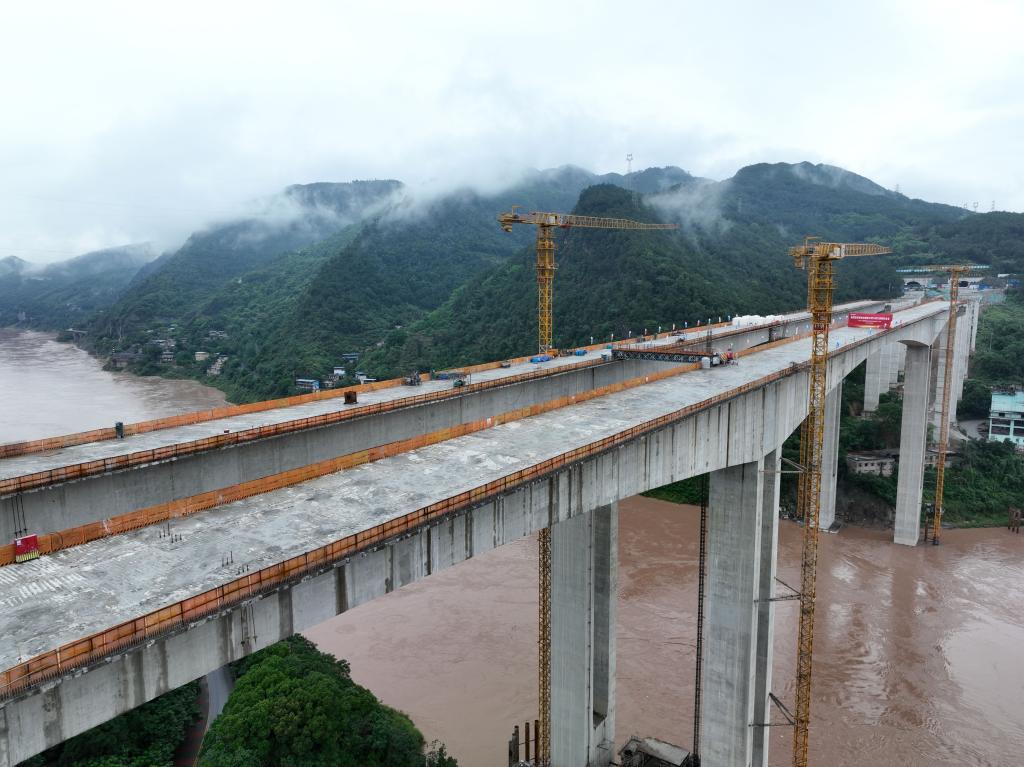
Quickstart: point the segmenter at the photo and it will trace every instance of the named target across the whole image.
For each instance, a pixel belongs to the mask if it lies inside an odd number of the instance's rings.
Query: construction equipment
[[[536,225],[536,268],[538,291],[538,356],[530,361],[543,361],[552,351],[552,297],[554,273],[556,268],[553,229],[588,228],[630,230],[669,230],[679,228],[676,224],[643,223],[627,219],[607,218],[548,212],[517,213],[518,206],[512,206],[510,212],[498,214],[497,219],[504,232],[512,232],[514,224]],[[537,732],[536,767],[546,767],[550,762],[550,627],[551,539],[550,526],[540,530],[538,558],[539,565],[538,666],[539,731]]]
[[[934,503],[934,511],[932,517],[932,544],[938,546],[940,541],[942,515],[944,508],[944,484],[949,432],[949,412],[951,400],[952,376],[957,326],[958,299],[960,278],[966,273],[988,267],[969,264],[957,264],[955,265],[930,265],[898,270],[905,273],[917,272],[922,273],[934,273],[941,272],[949,274],[950,293],[947,326],[942,400],[940,410],[940,422]]]
[[[536,266],[538,290],[538,321],[539,353],[544,354],[552,348],[552,291],[555,268],[555,244],[553,238],[553,229],[588,228],[627,230],[668,230],[679,229],[677,224],[644,223],[627,219],[607,218],[548,212],[532,212],[528,214],[519,214],[516,206],[512,206],[510,212],[498,214],[497,219],[504,232],[511,232],[514,224],[536,225]]]
[[[812,320],[812,345],[810,365],[808,414],[806,427],[802,433],[807,445],[800,450],[803,455],[803,476],[798,491],[805,497],[797,502],[804,515],[801,564],[800,613],[798,633],[796,693],[793,752],[793,767],[807,767],[810,712],[816,573],[819,533],[818,522],[820,513],[825,403],[827,392],[827,370],[829,338],[833,304],[833,263],[845,257],[879,255],[893,252],[889,248],[872,244],[851,244],[820,242],[809,236],[802,246],[791,247],[789,253],[794,259],[795,265],[808,271],[808,306]]]

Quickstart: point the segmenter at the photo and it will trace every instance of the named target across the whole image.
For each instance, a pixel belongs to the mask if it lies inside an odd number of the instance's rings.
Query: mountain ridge
[[[223,388],[235,401],[293,393],[295,377],[325,377],[345,353],[360,353],[359,368],[381,376],[532,351],[535,334],[533,232],[525,226],[508,235],[498,228],[495,215],[515,203],[527,210],[576,211],[679,223],[680,231],[668,237],[631,237],[621,232],[568,232],[560,236],[559,271],[555,281],[556,343],[570,345],[601,335],[690,318],[799,308],[805,296],[802,281],[785,257],[786,249],[809,233],[844,241],[880,241],[891,245],[902,262],[924,262],[967,251],[1007,272],[1024,262],[1020,213],[991,219],[959,208],[907,198],[854,173],[823,164],[760,163],[719,181],[697,177],[676,166],[643,169],[630,174],[597,174],[572,165],[527,172],[498,193],[465,187],[441,194],[412,189],[395,180],[292,185],[263,203],[264,217],[213,225],[193,234],[181,248],[146,265],[109,307],[95,310],[87,343],[94,353],[130,352],[136,372],[194,376]],[[839,264],[840,297],[891,296],[900,282],[889,260],[864,259],[855,266]],[[176,338],[174,363],[163,363],[149,339]],[[224,357],[212,378],[207,371],[218,356]],[[208,353],[204,361],[193,360],[196,351]]]

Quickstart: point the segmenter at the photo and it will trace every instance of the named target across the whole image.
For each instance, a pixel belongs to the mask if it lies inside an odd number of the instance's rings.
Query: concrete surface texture
[[[173,521],[171,531],[182,540],[164,535],[164,527],[151,527],[96,541],[18,566],[0,569],[0,582],[6,593],[0,618],[0,666],[8,667],[25,658],[238,577],[241,567],[259,568],[496,479],[579,446],[583,446],[678,409],[701,402],[803,360],[809,353],[809,341],[805,339],[744,357],[735,365],[698,371],[473,434]],[[832,335],[841,345],[870,337],[876,330],[840,327]],[[940,314],[945,308],[932,304],[907,310],[905,321]],[[49,619],[53,612],[73,610],[75,621],[55,624]],[[833,364],[845,355],[839,349]]]
[[[908,344],[906,356],[907,361],[904,385],[903,410],[901,426],[900,459],[898,478],[894,536],[894,543],[913,546],[917,544],[920,531],[920,518],[927,432],[932,348],[925,344]]]
[[[834,383],[826,398],[823,431],[823,443],[819,516],[819,527],[828,530],[835,521],[839,454],[838,450],[840,421],[842,404],[842,380]]]
[[[611,384],[666,366],[662,363],[627,362],[578,368],[578,358],[568,356],[537,365],[521,364],[474,374],[474,381],[498,381],[525,372],[544,374],[539,378],[471,393],[453,391],[449,382],[430,382],[414,388],[401,386],[363,394],[364,404],[401,400],[445,387],[456,396],[387,413],[365,416],[169,459],[145,462],[126,469],[96,473],[74,481],[53,481],[40,488],[0,498],[0,541],[27,534],[60,531],[175,500],[301,467],[382,444],[408,438]],[[48,471],[88,459],[109,458],[188,440],[316,416],[353,408],[334,399],[132,436],[122,440],[111,440],[0,460],[0,472],[20,476],[26,471]],[[769,341],[769,328],[757,326],[738,330],[729,327],[717,328],[716,348],[739,351]],[[791,314],[774,336],[794,335],[805,330],[806,313]],[[871,308],[870,302],[858,302],[836,312],[840,323],[850,309]],[[676,342],[677,335],[645,343],[655,346]],[[690,342],[703,340],[705,331],[687,331]]]
[[[758,684],[758,676],[766,670],[758,664],[758,629],[760,625],[757,601],[761,594],[762,518],[764,511],[764,461],[760,460],[712,472],[710,477],[705,642],[703,677],[704,694],[701,743],[702,764],[717,767],[752,764],[755,699],[758,688],[764,689],[765,683]]]
[[[591,765],[595,767],[608,767],[614,754],[611,747],[615,737],[615,613],[618,561],[618,506],[611,504],[554,526],[552,530],[552,643],[551,756],[553,765]]]
[[[345,406],[339,397],[314,402],[153,431],[116,440],[106,440],[0,460],[0,478],[9,478],[84,462],[142,451],[219,435],[226,431],[235,432],[350,409],[357,406]],[[472,383],[497,380],[543,369],[548,370],[574,366],[587,359],[593,359],[599,352],[592,352],[586,357],[559,357],[540,364],[518,363],[508,368],[499,368],[473,373],[470,379]],[[375,404],[453,388],[451,381],[426,381],[417,387],[398,386],[359,394],[359,405]],[[680,336],[691,342],[704,339],[705,331],[696,327],[648,343],[655,345],[675,343]],[[808,316],[805,311],[784,315],[788,335],[804,332]],[[850,311],[859,311],[875,306],[878,302],[858,301],[836,307],[835,316],[840,320]],[[767,331],[756,329],[757,344],[767,340]],[[713,336],[731,332],[731,327],[713,328]]]
[[[204,512],[173,524],[182,541],[172,543],[153,528],[89,543],[21,566],[0,569],[6,599],[0,619],[0,664],[5,665],[238,577],[240,567],[264,566],[536,463],[577,446],[586,445],[687,405],[699,405],[699,410],[665,428],[562,469],[540,482],[523,485],[483,504],[205,620],[15,698],[0,708],[0,766],[11,764],[259,648],[436,571],[551,524],[560,525],[639,492],[700,473],[761,465],[806,415],[807,376],[790,368],[809,354],[806,340],[751,354],[734,366],[698,371],[495,428]],[[753,513],[760,513],[756,562],[739,582],[750,627],[742,662],[753,669],[744,683],[731,669],[715,684],[742,686],[744,713],[764,709],[762,692],[769,688],[770,642],[764,643],[766,614],[752,602],[764,593],[765,572],[774,566],[774,516],[778,490],[757,485]],[[932,303],[903,311],[893,332],[838,327],[829,375],[837,383],[868,356],[901,339],[930,344],[941,326],[946,306]],[[603,713],[596,682],[603,673],[598,628],[592,624],[590,713]],[[776,371],[790,372],[784,378],[723,402],[705,404],[709,398]],[[739,630],[737,595],[721,591],[722,627]],[[755,738],[737,732],[739,750],[760,754]],[[600,574],[593,569],[589,594],[601,593]],[[722,473],[720,497],[736,484]],[[586,614],[599,625],[599,599]],[[607,719],[614,712],[614,690],[608,690]],[[579,571],[563,573],[582,590]],[[590,525],[592,541],[602,540],[599,524]],[[604,735],[592,728],[588,749]],[[223,554],[234,553],[234,565],[224,565]],[[723,727],[737,729],[735,720],[723,721]],[[595,542],[591,564],[601,547]],[[749,487],[739,495],[750,501]]]

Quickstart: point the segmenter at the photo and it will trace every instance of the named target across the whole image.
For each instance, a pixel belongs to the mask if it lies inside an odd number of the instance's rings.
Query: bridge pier
[[[703,679],[704,703],[701,730],[701,763],[707,767],[726,767],[767,763],[768,732],[754,733],[767,728],[750,726],[767,718],[772,658],[772,602],[761,601],[771,597],[777,548],[777,450],[770,457],[712,472],[710,479],[705,655]]]
[[[890,391],[895,387],[898,382],[899,367],[900,363],[898,343],[893,342],[886,345],[884,353],[886,356],[886,364],[888,376],[888,380],[885,390]]]
[[[868,413],[876,411],[878,406],[881,393],[886,390],[887,383],[882,364],[883,350],[879,349],[868,355],[866,363],[866,371],[864,395],[863,412]]]
[[[929,345],[909,341],[906,345],[906,372],[904,387],[894,535],[894,543],[912,546],[917,544],[920,531],[920,515],[928,425],[928,402],[929,398],[932,350]]]
[[[751,767],[767,767],[771,728],[755,725],[769,723],[771,716],[771,706],[768,696],[771,691],[773,652],[775,603],[771,600],[774,596],[774,586],[777,570],[777,561],[781,464],[779,457],[782,453],[780,448],[764,458],[758,591],[757,612],[757,632],[755,676],[752,758]]]
[[[616,666],[615,609],[618,563],[618,504],[614,503],[561,522],[552,528],[552,614],[551,767],[608,767],[613,756],[615,713],[615,674]]]
[[[838,459],[839,430],[840,424],[843,385],[841,380],[827,395],[825,409],[821,488],[819,516],[819,528],[828,529],[835,522],[836,510]]]

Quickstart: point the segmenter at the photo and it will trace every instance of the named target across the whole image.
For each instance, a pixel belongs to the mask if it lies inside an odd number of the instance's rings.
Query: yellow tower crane
[[[504,232],[511,232],[515,224],[536,225],[536,268],[538,291],[538,349],[542,355],[552,350],[553,315],[552,306],[553,283],[556,266],[553,229],[590,228],[628,230],[664,230],[677,229],[679,225],[646,223],[626,219],[597,217],[547,212],[518,213],[517,206],[512,206],[510,212],[498,214],[497,219]],[[538,677],[539,723],[536,735],[536,767],[547,767],[550,763],[550,651],[551,643],[550,626],[551,604],[551,538],[550,527],[543,527],[539,534],[538,570]]]
[[[828,346],[833,304],[833,263],[845,257],[879,255],[893,252],[889,248],[872,244],[851,244],[820,242],[808,237],[802,246],[792,247],[789,252],[797,267],[808,270],[808,294],[812,323],[812,347],[810,364],[808,417],[805,431],[808,444],[805,452],[804,474],[798,491],[805,496],[798,504],[804,511],[801,565],[800,612],[798,632],[794,741],[793,748],[793,767],[807,767],[810,711],[816,575],[819,534],[818,523],[820,511],[824,417],[827,383]]]
[[[941,523],[944,507],[944,479],[949,433],[949,413],[951,402],[952,376],[957,326],[959,286],[960,278],[966,273],[988,267],[966,264],[954,265],[930,265],[898,270],[907,273],[948,273],[950,282],[949,313],[948,311],[942,400],[940,407],[940,422],[932,530],[932,545],[939,545],[941,530]],[[927,527],[925,536],[927,540]]]
[[[553,325],[552,301],[553,281],[556,268],[553,229],[586,228],[629,230],[664,230],[679,229],[677,224],[660,224],[639,222],[627,219],[595,217],[570,214],[545,212],[517,213],[518,206],[512,206],[511,212],[498,214],[497,218],[503,230],[510,233],[514,224],[536,225],[536,267],[538,290],[538,324],[539,352],[543,354],[551,350]]]

